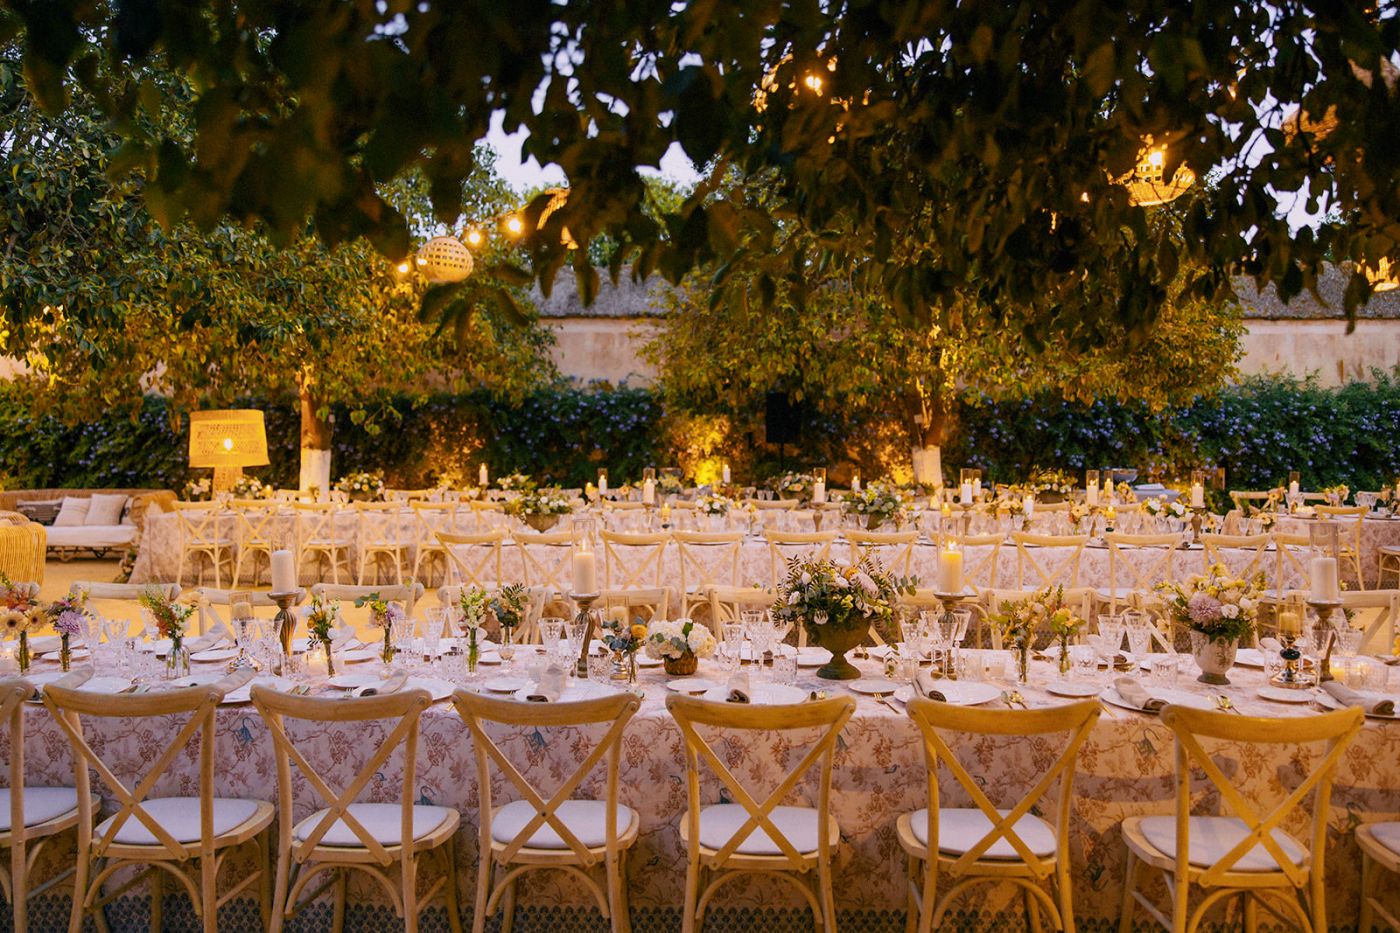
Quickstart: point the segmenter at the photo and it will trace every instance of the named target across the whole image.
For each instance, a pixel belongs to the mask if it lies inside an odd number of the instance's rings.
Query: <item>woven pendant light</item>
[[[472,274],[474,263],[470,251],[460,240],[451,236],[439,236],[430,240],[419,250],[416,261],[420,272],[427,281],[434,283],[451,283],[463,281]]]
[[[1139,160],[1132,172],[1114,181],[1127,188],[1130,200],[1135,205],[1145,207],[1161,205],[1170,202],[1185,193],[1195,183],[1196,175],[1183,163],[1178,166],[1170,179],[1165,178],[1166,145],[1156,146],[1151,135],[1145,137],[1143,147],[1139,154]]]

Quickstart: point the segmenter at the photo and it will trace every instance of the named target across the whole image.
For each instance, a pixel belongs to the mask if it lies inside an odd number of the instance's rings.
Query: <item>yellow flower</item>
[[[630,629],[631,637],[637,640],[644,640],[648,634],[648,629],[646,625],[640,624],[633,624]]]

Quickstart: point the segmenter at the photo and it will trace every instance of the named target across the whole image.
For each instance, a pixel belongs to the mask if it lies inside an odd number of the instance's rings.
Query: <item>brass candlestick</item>
[[[1319,684],[1332,680],[1330,669],[1330,661],[1336,638],[1336,632],[1331,626],[1331,615],[1342,606],[1341,600],[1310,598],[1305,602],[1314,612],[1317,618],[1317,624],[1328,626],[1328,633],[1321,657],[1317,659],[1317,668],[1316,677]]]
[[[269,596],[278,607],[278,612],[274,618],[282,651],[283,657],[288,659],[292,654],[292,643],[296,620],[291,610],[304,598],[305,592],[301,587],[292,591],[281,593],[270,593]]]
[[[968,596],[963,593],[953,593],[935,592],[933,597],[941,603],[942,611],[939,621],[939,625],[952,625],[956,621],[953,613],[959,604],[968,600]],[[952,646],[948,645],[945,649],[941,665],[937,668],[940,674],[953,679],[957,671],[950,671],[949,658],[949,652]]]
[[[1273,685],[1286,688],[1299,689],[1311,687],[1315,680],[1301,669],[1301,652],[1296,646],[1297,634],[1280,632],[1278,638],[1284,646],[1280,654],[1285,663],[1284,670],[1273,676],[1270,681]]]
[[[1191,522],[1192,534],[1192,543],[1200,543],[1203,520],[1206,510],[1204,506],[1191,508],[1192,514]]]
[[[601,593],[585,594],[570,593],[570,597],[579,607],[574,621],[585,625],[585,633],[575,671],[576,675],[581,678],[588,678],[588,659],[593,634],[597,624],[596,616],[592,609],[592,605],[600,597]]]

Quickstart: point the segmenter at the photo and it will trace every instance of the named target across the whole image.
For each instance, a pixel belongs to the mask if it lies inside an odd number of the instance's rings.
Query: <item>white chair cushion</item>
[[[396,846],[400,844],[401,830],[401,805],[387,803],[355,803],[347,809],[376,841],[385,846]],[[436,830],[456,815],[454,810],[438,806],[416,805],[412,808],[412,829],[414,840],[420,839]],[[364,847],[364,841],[339,818],[332,825],[317,845],[341,847]],[[299,841],[309,837],[329,810],[322,808],[293,827],[293,837]]]
[[[90,505],[88,498],[71,497],[65,496],[58,514],[53,523],[55,527],[80,526],[85,524]]]
[[[939,811],[939,850],[945,854],[960,855],[967,852],[992,831],[992,823],[983,812],[974,808],[944,808]],[[1036,857],[1052,857],[1056,850],[1056,841],[1053,829],[1049,823],[1031,814],[1024,814],[1014,825],[1013,830]],[[980,858],[987,859],[1020,860],[1021,856],[1005,837],[999,837]],[[928,846],[928,810],[924,808],[911,813],[911,828],[916,839],[924,846]],[[1004,816],[1010,813],[1010,809],[999,809],[998,813]]]
[[[592,800],[570,800],[561,802],[556,815],[584,845],[591,849],[606,846],[606,802]],[[522,800],[506,804],[498,809],[492,819],[492,839],[503,844],[509,844],[536,814],[535,808],[528,802]],[[535,831],[527,844],[533,848],[568,850],[568,846],[560,835],[547,823]],[[624,836],[637,818],[636,811],[619,803],[616,807],[616,832],[619,837]]]
[[[770,821],[800,854],[813,853],[818,850],[818,811],[814,808],[778,806],[769,815]],[[748,819],[748,813],[743,806],[734,804],[719,804],[701,808],[699,820],[699,843],[705,847],[717,850],[723,848]],[[755,827],[736,850],[737,854],[779,857],[783,852],[762,827]]]
[[[77,810],[78,800],[76,789],[66,787],[26,787],[23,792],[23,817],[25,826],[36,826]],[[12,830],[10,788],[0,788],[0,833]]]
[[[1387,822],[1368,824],[1366,828],[1370,831],[1375,840],[1396,854],[1400,856],[1400,822]]]
[[[149,798],[141,803],[141,808],[169,833],[178,842],[184,844],[198,843],[201,839],[200,816],[200,799],[196,797],[168,797],[164,798]],[[257,801],[232,798],[214,798],[212,827],[215,837],[231,832],[253,817],[257,810]],[[160,840],[132,813],[117,833],[113,842],[125,845],[161,845]],[[114,817],[109,817],[94,830],[97,837],[104,836]]]
[[[1244,822],[1233,817],[1191,816],[1188,821],[1189,844],[1188,861],[1193,866],[1206,868],[1214,864],[1249,834]],[[1174,815],[1143,818],[1138,826],[1145,839],[1170,859],[1176,856],[1176,821]],[[1269,851],[1256,844],[1230,867],[1230,871],[1247,872],[1280,871],[1277,862]],[[1272,836],[1285,855],[1296,864],[1301,865],[1306,855],[1305,850],[1286,832],[1275,828]]]

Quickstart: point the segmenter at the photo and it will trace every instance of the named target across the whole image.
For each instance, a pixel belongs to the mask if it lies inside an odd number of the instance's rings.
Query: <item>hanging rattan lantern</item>
[[[1373,267],[1370,263],[1360,263],[1360,269],[1372,286],[1373,292],[1380,293],[1392,291],[1400,289],[1400,279],[1393,270],[1392,264],[1389,258],[1380,258]]]
[[[434,283],[451,283],[463,281],[472,274],[474,263],[470,251],[460,240],[452,236],[440,236],[429,240],[418,252],[416,261],[419,271],[427,281]]]
[[[547,189],[546,193],[550,195],[551,199],[542,211],[536,229],[542,229],[550,216],[565,205],[568,195],[568,188],[559,187]],[[578,245],[571,235],[567,227],[563,227],[560,233],[560,241],[563,246],[571,250],[577,249]]]
[[[1132,173],[1114,180],[1128,189],[1130,201],[1135,205],[1145,207],[1161,205],[1170,202],[1183,194],[1194,184],[1196,177],[1193,171],[1183,163],[1179,165],[1169,180],[1164,175],[1167,149],[1165,145],[1154,145],[1153,136],[1145,137],[1143,147],[1139,154],[1139,160]]]

